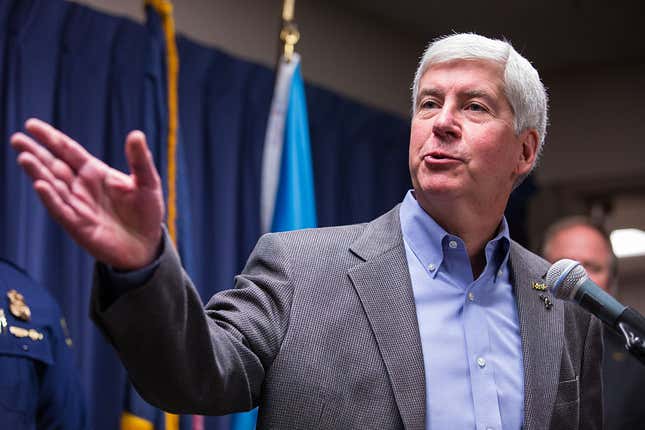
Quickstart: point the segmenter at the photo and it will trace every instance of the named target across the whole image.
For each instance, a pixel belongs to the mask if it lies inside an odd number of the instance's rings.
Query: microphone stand
[[[618,325],[620,331],[624,338],[625,342],[625,348],[645,366],[645,341],[640,337],[636,335],[634,330],[629,325],[624,322],[620,322]]]

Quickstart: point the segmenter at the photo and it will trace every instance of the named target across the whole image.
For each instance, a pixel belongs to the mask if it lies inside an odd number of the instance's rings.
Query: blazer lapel
[[[352,246],[350,250],[365,261],[349,270],[349,275],[361,301],[375,337],[391,383],[395,398],[405,429],[425,429],[425,377],[421,345],[415,305],[398,215],[399,206],[366,226],[364,233]]]
[[[554,298],[547,292],[534,289],[533,283],[544,283],[543,274],[535,269],[536,258],[512,241],[510,256],[512,283],[517,300],[523,356],[524,384],[524,429],[529,430],[547,427],[550,422],[558,385],[562,354],[564,330],[564,307],[562,302]],[[550,310],[540,298],[540,294],[547,296],[552,303]]]

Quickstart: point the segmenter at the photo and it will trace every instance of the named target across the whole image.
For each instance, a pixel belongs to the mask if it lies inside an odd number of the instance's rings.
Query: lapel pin
[[[553,307],[553,303],[548,296],[544,294],[540,294],[539,296],[540,300],[542,300],[546,309],[549,310]]]
[[[534,282],[532,283],[532,287],[534,290],[541,291],[546,291],[547,289],[547,287],[545,283]]]

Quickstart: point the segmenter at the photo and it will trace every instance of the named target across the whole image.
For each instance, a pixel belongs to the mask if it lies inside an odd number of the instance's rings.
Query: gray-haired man
[[[533,168],[544,139],[546,124],[546,94],[535,69],[507,43],[465,33],[434,41],[425,53],[415,79],[409,162],[413,186],[399,206],[368,224],[267,235],[261,238],[233,289],[214,296],[204,309],[160,225],[163,215],[161,186],[141,132],[132,132],[125,145],[133,175],[127,176],[101,163],[61,133],[40,122],[29,120],[25,128],[50,151],[22,133],[11,139],[46,206],[78,242],[99,260],[91,314],[117,348],[135,384],[147,400],[169,411],[220,414],[260,406],[259,428],[490,429],[595,429],[601,427],[600,322],[574,306],[548,297],[541,280],[549,264],[511,241],[503,214],[510,192]],[[123,270],[144,269],[124,280],[108,266]]]

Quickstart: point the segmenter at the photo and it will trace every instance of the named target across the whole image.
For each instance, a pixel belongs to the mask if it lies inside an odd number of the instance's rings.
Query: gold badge
[[[29,307],[26,304],[24,300],[24,296],[16,291],[17,290],[13,289],[7,292],[7,297],[9,298],[10,304],[9,308],[12,315],[21,320],[25,321],[29,321],[31,316],[31,312]]]
[[[21,327],[13,326],[9,326],[9,330],[11,334],[19,338],[23,338],[28,337],[34,341],[41,340],[45,337],[43,334],[34,329],[26,329]]]
[[[532,287],[534,290],[541,291],[546,291],[547,289],[547,287],[545,283],[533,282]]]

